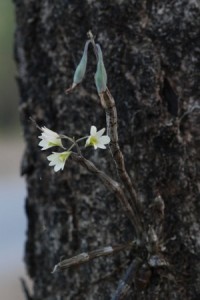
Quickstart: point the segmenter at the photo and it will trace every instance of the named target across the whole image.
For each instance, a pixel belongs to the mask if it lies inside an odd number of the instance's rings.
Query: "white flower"
[[[105,132],[105,128],[101,129],[102,130],[97,131],[97,128],[95,126],[91,126],[90,133],[90,135],[87,140],[85,146],[93,146],[95,150],[96,149],[98,148],[105,149],[107,148],[104,146],[110,142],[110,140],[109,136],[102,134]]]
[[[52,166],[54,166],[54,171],[56,172],[60,170],[63,170],[64,168],[65,163],[66,161],[69,157],[71,153],[71,151],[66,151],[64,152],[59,153],[55,152],[52,152],[54,153],[50,155],[46,158],[50,161],[49,165]]]
[[[39,137],[41,140],[39,144],[40,147],[42,147],[42,150],[45,150],[54,146],[58,146],[63,147],[61,139],[59,135],[55,132],[45,127],[42,127],[42,133]]]

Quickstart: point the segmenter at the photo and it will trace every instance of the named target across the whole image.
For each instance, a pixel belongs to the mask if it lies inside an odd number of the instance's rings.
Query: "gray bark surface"
[[[54,266],[62,256],[66,258],[84,252],[134,239],[134,230],[124,214],[116,198],[102,184],[95,176],[91,175],[80,166],[69,160],[63,172],[55,173],[48,165],[45,153],[40,151],[37,137],[40,133],[28,117],[34,118],[39,125],[70,136],[87,135],[92,124],[100,128],[105,127],[105,117],[94,85],[95,57],[90,49],[87,74],[83,84],[72,93],[67,95],[63,91],[71,85],[74,71],[81,57],[87,31],[91,29],[102,47],[108,76],[108,86],[115,99],[118,112],[120,145],[125,156],[125,162],[130,175],[134,180],[139,197],[143,204],[146,226],[151,225],[155,217],[152,213],[152,202],[159,193],[163,197],[165,208],[162,242],[165,246],[164,254],[170,265],[167,270],[153,271],[151,279],[147,287],[143,290],[132,291],[128,299],[178,299],[196,300],[200,298],[200,202],[198,198],[200,189],[199,166],[199,129],[200,121],[198,108],[187,114],[195,105],[199,105],[200,90],[199,79],[200,55],[200,2],[196,0],[158,1],[154,0],[128,1],[94,1],[90,0],[76,1],[63,0],[51,1],[14,0],[16,11],[16,26],[15,52],[18,68],[18,81],[20,92],[20,114],[26,146],[22,164],[22,174],[26,177],[27,187],[26,210],[28,223],[25,256],[27,270],[34,283],[33,300],[102,299],[109,299],[117,287],[119,280],[134,256],[139,254],[128,251],[113,256],[100,258],[88,264],[59,273],[50,274]],[[118,180],[113,162],[109,151],[95,151],[91,149],[86,151],[89,158],[100,168]],[[102,279],[110,272],[112,276]]]

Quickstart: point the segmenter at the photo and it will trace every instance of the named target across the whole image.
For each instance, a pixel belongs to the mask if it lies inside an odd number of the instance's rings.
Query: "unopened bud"
[[[102,93],[102,92],[106,91],[107,87],[107,75],[103,60],[103,57],[100,45],[98,44],[96,44],[96,46],[98,53],[98,58],[97,69],[95,75],[95,82],[97,89],[98,93]]]
[[[92,41],[88,40],[85,45],[83,54],[79,64],[76,69],[73,79],[72,89],[77,85],[82,82],[83,79],[86,71],[87,61],[88,48],[89,44]]]

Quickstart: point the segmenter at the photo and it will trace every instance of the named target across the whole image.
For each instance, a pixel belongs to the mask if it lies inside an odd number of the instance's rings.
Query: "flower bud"
[[[98,53],[98,58],[97,69],[95,75],[95,82],[97,89],[98,93],[102,93],[102,92],[106,91],[107,87],[107,75],[103,60],[103,57],[100,45],[98,44],[96,44],[96,46]]]
[[[73,79],[72,89],[73,88],[78,84],[81,83],[84,77],[86,71],[87,61],[87,56],[89,43],[92,41],[88,40],[85,45],[83,54],[79,64],[76,69]]]

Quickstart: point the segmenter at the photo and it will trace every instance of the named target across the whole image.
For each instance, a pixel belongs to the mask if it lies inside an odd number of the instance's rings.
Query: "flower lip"
[[[101,129],[102,130],[97,131],[97,128],[95,126],[91,126],[90,133],[90,135],[86,141],[86,147],[89,146],[93,146],[95,150],[96,149],[98,148],[102,149],[106,149],[106,144],[109,144],[110,140],[110,139],[108,135],[103,135],[104,131],[105,133],[105,128]]]

